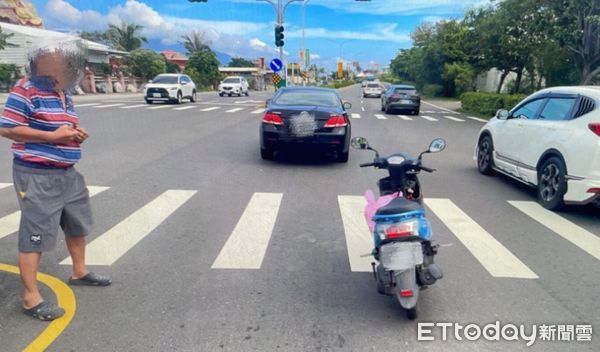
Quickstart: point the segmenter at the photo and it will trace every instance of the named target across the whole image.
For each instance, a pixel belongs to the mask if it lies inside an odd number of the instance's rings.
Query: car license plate
[[[303,112],[300,114],[292,117],[290,125],[292,135],[298,137],[306,137],[313,136],[317,126],[315,119],[315,116],[307,112]]]
[[[411,104],[411,101],[407,99],[403,99],[399,102],[401,102],[401,104]]]
[[[412,268],[414,266],[423,264],[423,257],[422,246],[420,242],[394,242],[382,246],[380,250],[380,260],[384,268],[388,271],[400,271]]]
[[[153,97],[160,98],[161,96],[161,94],[159,93],[153,93]]]

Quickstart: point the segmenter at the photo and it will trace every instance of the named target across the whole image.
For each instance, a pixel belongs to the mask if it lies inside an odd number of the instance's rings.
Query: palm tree
[[[183,41],[182,43],[190,55],[195,52],[204,51],[209,51],[211,50],[209,45],[210,43],[204,39],[204,35],[202,32],[192,31],[190,35],[185,35],[182,37]]]
[[[130,24],[123,22],[119,25],[110,24],[106,35],[110,42],[111,41],[116,49],[126,51],[132,51],[140,48],[143,43],[147,43],[149,41],[146,37],[138,35],[137,32],[142,30],[143,26],[136,24]]]
[[[2,33],[2,29],[0,26],[0,50],[3,50],[4,48],[11,47],[17,47],[17,46],[8,42],[8,39],[14,35],[14,33]]]

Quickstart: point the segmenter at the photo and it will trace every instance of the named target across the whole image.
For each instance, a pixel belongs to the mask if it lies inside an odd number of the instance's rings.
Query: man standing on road
[[[20,276],[24,287],[23,309],[25,314],[46,321],[54,320],[64,314],[64,310],[55,304],[43,300],[39,291],[36,277],[42,253],[55,249],[59,227],[63,230],[67,247],[73,262],[72,275],[68,280],[71,285],[107,286],[111,284],[110,279],[87,271],[85,263],[85,236],[91,232],[92,216],[88,192],[83,176],[73,167],[81,156],[80,146],[88,137],[87,131],[80,126],[68,90],[73,88],[81,78],[85,61],[85,49],[79,40],[66,41],[44,38],[44,44],[32,48],[29,58],[29,76],[18,82],[11,92],[0,117],[0,136],[13,140],[13,180],[22,214],[20,222],[18,243]]]

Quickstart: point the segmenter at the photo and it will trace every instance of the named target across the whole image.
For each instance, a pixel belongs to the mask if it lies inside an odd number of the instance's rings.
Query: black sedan
[[[381,98],[381,111],[385,111],[386,113],[390,113],[395,110],[407,110],[417,116],[420,112],[420,108],[421,104],[420,97],[415,87],[410,85],[390,85]]]
[[[267,101],[267,107],[260,128],[260,137],[261,157],[266,160],[272,159],[275,151],[289,147],[295,148],[300,147],[313,148],[333,152],[339,162],[348,162],[351,133],[351,127],[346,110],[352,108],[350,103],[344,103],[336,91],[331,89],[308,87],[287,87],[276,92],[273,98]]]

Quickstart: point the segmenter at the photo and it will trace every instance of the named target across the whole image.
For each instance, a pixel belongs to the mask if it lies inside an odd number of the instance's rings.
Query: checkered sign
[[[281,83],[281,78],[278,74],[274,74],[272,78],[272,82],[276,85],[279,85],[280,81]]]

